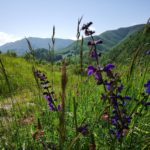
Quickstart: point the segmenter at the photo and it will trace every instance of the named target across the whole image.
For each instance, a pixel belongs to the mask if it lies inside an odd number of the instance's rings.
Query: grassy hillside
[[[98,39],[102,39],[103,42],[104,43],[99,46],[98,45],[98,50],[103,51],[104,51],[108,50],[116,45],[132,34],[140,30],[145,26],[143,25],[137,25],[133,26],[124,28],[120,28],[116,30],[113,30],[107,31],[97,36],[94,36],[95,40]],[[80,44],[76,42],[73,43],[67,47],[58,52],[59,53],[67,55],[73,55],[75,53],[79,54]],[[83,50],[85,51],[89,50],[88,49],[87,43],[89,39],[90,38],[86,38],[84,39]]]
[[[27,62],[22,58],[16,58],[9,56],[4,55],[0,55],[0,58],[4,66],[5,70],[6,73],[8,77],[8,81],[10,82],[10,88],[13,93],[15,91],[17,94],[17,91],[21,92],[21,87],[23,87],[27,89],[32,88],[32,85],[30,85],[31,80],[33,80],[33,76],[31,72],[28,70],[32,70],[32,68],[31,64]],[[0,78],[0,95],[3,96],[8,96],[8,93],[10,93],[9,88],[5,80],[4,74],[1,70]],[[29,81],[27,83],[23,82],[25,81]],[[1,68],[2,71],[2,65],[0,68]]]
[[[117,150],[129,149],[137,150],[141,149],[144,150],[149,149],[149,145],[150,141],[149,137],[150,133],[150,112],[148,108],[150,98],[149,62],[147,61],[144,67],[139,64],[133,63],[132,73],[128,74],[128,67],[131,66],[127,63],[123,63],[126,57],[133,56],[133,60],[137,57],[149,60],[145,53],[149,46],[149,37],[150,29],[148,24],[144,30],[139,31],[131,35],[130,39],[126,38],[123,42],[127,41],[126,45],[128,49],[117,53],[121,55],[117,58],[114,56],[116,62],[120,59],[121,66],[117,65],[109,64],[99,67],[93,61],[90,66],[83,64],[86,76],[76,71],[79,63],[77,59],[76,64],[72,64],[68,62],[52,65],[48,63],[41,64],[35,59],[28,59],[28,61],[23,58],[9,55],[0,54],[0,140],[0,149],[17,150],[21,149],[38,150],[44,149],[59,150],[106,150],[110,149]],[[130,54],[126,53],[129,52],[129,41],[135,46],[130,45],[133,49],[137,49]],[[41,71],[36,71],[35,77],[33,74],[32,66]],[[106,57],[113,55],[114,51]]]
[[[111,48],[122,41],[129,36],[138,31],[144,27],[144,25],[137,25],[133,26],[124,28],[120,28],[116,30],[107,31],[103,33],[99,36],[104,42],[104,47],[105,49],[109,49]]]
[[[76,65],[67,66],[67,80],[68,80],[65,92],[65,121],[62,121],[60,117],[63,111],[54,111],[50,110],[47,100],[43,96],[43,86],[41,82],[42,87],[38,89],[32,72],[32,66],[34,65],[39,69],[45,73],[48,78],[50,87],[49,90],[54,93],[55,103],[59,103],[63,98],[62,93],[64,87],[61,83],[61,66],[54,66],[54,72],[51,71],[52,67],[48,64],[42,65],[35,62],[28,62],[21,58],[16,58],[0,54],[0,58],[3,63],[11,88],[11,93],[8,89],[8,85],[5,80],[1,65],[0,68],[0,132],[1,137],[0,144],[0,149],[22,149],[23,146],[26,149],[34,149],[39,150],[44,149],[46,145],[50,150],[52,146],[59,147],[59,135],[64,131],[60,129],[60,125],[65,124],[65,134],[64,149],[68,149],[68,147],[73,150],[84,150],[89,149],[89,145],[94,144],[98,150],[103,149],[109,149],[113,147],[113,149],[120,149],[120,144],[113,134],[111,139],[109,131],[110,127],[114,126],[106,120],[107,114],[105,112],[110,104],[102,98],[102,93],[109,95],[111,91],[104,91],[107,90],[100,85],[97,85],[94,77],[90,76],[73,75],[72,68],[76,69]],[[123,137],[122,144],[124,149],[141,149],[146,145],[148,145],[146,140],[149,133],[149,112],[140,105],[137,109],[137,100],[141,97],[140,93],[145,90],[143,86],[146,82],[149,76],[147,69],[143,67],[143,71],[145,71],[145,76],[141,77],[139,68],[135,73],[134,82],[126,83],[126,65],[119,69],[116,65],[116,71],[121,75],[122,79],[121,83],[125,86],[119,96],[125,96],[127,95],[132,96],[132,100],[126,102],[125,109],[130,113],[135,110],[135,116],[132,118],[130,128],[126,130],[128,135]],[[78,129],[87,124],[86,134],[84,134]],[[143,117],[138,117],[136,114],[141,113]],[[53,86],[51,81],[52,77],[54,79]],[[110,110],[110,116],[113,109],[112,107]],[[109,79],[106,75],[104,79]],[[120,86],[120,81],[117,82]],[[143,141],[141,143],[141,136]],[[62,83],[64,83],[63,79]],[[46,144],[42,144],[42,142]]]
[[[38,60],[37,63],[33,63],[32,61],[27,61],[23,58],[19,57],[15,57],[9,56],[2,54],[0,54],[0,59],[2,62],[4,66],[5,70],[10,86],[10,91],[5,79],[5,77],[0,64],[0,97],[9,97],[12,92],[14,94],[20,94],[21,91],[33,91],[37,90],[37,87],[32,70],[33,65],[47,73],[47,70],[49,70],[47,74],[49,76],[51,72],[51,65],[49,64],[45,64],[43,65],[38,63]],[[56,71],[55,74],[56,78],[59,76],[59,66],[58,68],[54,70]],[[52,78],[50,75],[50,79]],[[57,80],[56,82],[58,82],[59,81],[56,79]],[[10,92],[11,90],[11,93]]]
[[[135,54],[138,59],[138,61],[142,61],[144,56],[146,55],[146,51],[150,49],[150,25],[146,25],[145,28],[144,28],[137,32],[131,35],[119,44],[113,48],[108,52],[104,55],[103,60],[105,62],[112,61],[110,62],[126,63],[130,63],[135,56]]]

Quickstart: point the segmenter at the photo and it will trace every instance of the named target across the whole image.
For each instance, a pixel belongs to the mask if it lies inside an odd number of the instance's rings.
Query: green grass
[[[38,89],[32,70],[33,62],[28,62],[22,58],[16,58],[4,55],[0,55],[0,59],[1,59],[5,68],[11,88],[11,93],[9,90],[2,71],[0,71],[0,139],[0,149],[32,149],[38,150],[43,149],[42,144],[33,138],[31,134],[37,130],[38,123],[38,117],[44,132],[44,141],[47,143],[53,143],[59,146],[59,120],[57,112],[49,111],[47,103],[42,94],[42,90]],[[111,141],[109,134],[109,123],[102,120],[101,116],[106,106],[101,99],[101,93],[103,92],[103,88],[97,85],[93,77],[82,76],[74,72],[76,65],[68,65],[67,68],[68,83],[67,84],[65,102],[66,102],[65,113],[65,119],[66,137],[63,149],[66,150],[74,141],[74,143],[71,149],[80,150],[87,150],[91,141],[92,137],[91,135],[85,136],[80,135],[78,136],[75,129],[74,101],[76,104],[76,117],[78,126],[80,126],[83,121],[89,125],[90,133],[93,133],[95,143],[96,143],[96,150],[103,150],[114,149],[118,150],[123,149],[136,149],[134,150],[143,149],[147,150],[150,143],[150,127],[149,120],[150,116],[149,109],[142,109],[142,117],[135,116],[132,121],[128,135],[123,140],[121,144],[115,140]],[[130,74],[130,78],[128,80],[127,76],[130,70],[130,66],[116,64],[115,72],[118,72],[121,77],[122,81],[125,85],[125,89],[123,91],[123,95],[127,94],[131,96],[135,99],[140,99],[140,93],[144,91],[143,85],[149,77],[149,70],[139,65],[138,66],[134,65]],[[61,66],[54,65],[54,73],[51,72],[51,65],[49,64],[42,65],[34,62],[34,66],[46,73],[50,82],[54,79],[54,90],[58,101],[61,101]],[[128,104],[127,108],[130,113],[136,105],[136,101],[132,100]],[[137,112],[140,112],[140,106]]]

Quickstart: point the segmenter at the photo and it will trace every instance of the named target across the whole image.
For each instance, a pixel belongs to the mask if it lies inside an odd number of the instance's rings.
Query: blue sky
[[[150,0],[0,0],[0,45],[1,45],[7,42],[14,41],[18,39],[31,36],[38,37],[51,37],[53,24],[56,26],[56,37],[63,38],[69,38],[74,39],[76,35],[76,31],[77,19],[83,15],[83,23],[90,21],[94,22],[93,26],[96,30],[96,33],[99,34],[107,30],[116,29],[120,27],[125,27],[137,24],[145,23],[150,16]]]

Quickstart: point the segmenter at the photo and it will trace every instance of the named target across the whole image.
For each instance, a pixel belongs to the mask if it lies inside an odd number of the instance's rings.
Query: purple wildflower
[[[102,84],[103,83],[102,76],[100,70],[97,70],[95,74],[95,79],[97,80],[97,84]]]
[[[77,131],[83,134],[84,136],[88,134],[89,133],[88,129],[88,125],[86,124],[82,125],[81,126],[77,128]]]
[[[120,85],[117,90],[120,94],[121,92],[122,91],[124,86],[122,85],[124,84],[120,84]]]
[[[126,125],[127,124],[131,122],[131,117],[128,116],[124,114],[125,116],[123,117],[123,121]]]
[[[122,132],[119,130],[116,131],[116,136],[119,141],[122,135]]]
[[[148,80],[146,84],[144,84],[145,89],[146,88],[145,92],[149,94],[150,94],[150,80]]]
[[[87,36],[91,35],[95,33],[95,31],[90,30],[86,29],[88,30],[85,30],[85,35]]]
[[[98,80],[102,79],[101,78],[101,76],[97,70],[95,74],[95,79]]]
[[[88,76],[92,75],[96,70],[93,66],[89,65],[91,66],[88,66]]]
[[[142,101],[141,104],[147,107],[149,104],[150,106],[150,102],[146,102]]]
[[[90,52],[90,56],[93,58],[97,58],[98,55],[97,54],[96,50],[94,49]]]
[[[150,102],[145,102],[144,105],[146,106],[150,105]]]
[[[52,103],[53,101],[52,97],[49,95],[45,95],[45,99],[50,102]]]
[[[148,55],[150,55],[150,50],[149,50],[145,53]]]
[[[80,29],[83,30],[87,30],[89,27],[90,26],[94,23],[90,22],[86,24],[83,24],[82,28]]]
[[[149,87],[144,91],[149,94],[150,94],[150,87]]]
[[[109,83],[107,86],[107,90],[111,90],[111,85]]]
[[[89,67],[88,65],[88,75],[90,75],[94,74],[96,81],[97,79],[97,84],[103,84],[104,88],[104,89],[106,93],[101,94],[101,98],[103,101],[104,103],[107,99],[110,105],[108,106],[111,107],[112,113],[108,114],[108,112],[107,111],[102,114],[102,120],[106,120],[110,122],[112,126],[112,129],[110,129],[110,133],[120,141],[122,137],[126,135],[128,133],[129,129],[129,125],[131,121],[131,117],[127,114],[127,110],[125,109],[125,105],[127,102],[127,100],[131,100],[131,97],[127,96],[122,96],[121,93],[124,87],[123,84],[120,83],[121,81],[118,74],[117,73],[113,73],[112,69],[116,66],[112,64],[107,64],[102,68],[98,67],[96,68],[90,65]],[[94,40],[94,38],[91,34],[96,33],[88,28],[91,24],[92,23],[87,23],[89,24],[83,25],[82,30],[85,30],[85,35],[89,36],[90,34],[91,38],[91,41],[88,42],[88,46],[90,47],[90,51],[89,55],[93,58],[96,58],[97,62],[97,64],[99,63],[98,58],[97,48],[96,45],[102,43],[102,40]],[[78,132],[80,132],[84,135],[86,132],[87,134],[87,126],[85,125],[83,125],[78,128]],[[145,86],[147,88],[146,91],[148,94],[150,89],[149,83],[150,85],[149,81]],[[108,78],[103,78],[103,72],[106,73],[106,74]],[[146,104],[149,105],[149,103]]]
[[[104,68],[105,72],[106,71],[113,69],[115,66],[112,64],[107,64]]]
[[[103,71],[104,70],[109,78],[114,78],[114,76],[111,70],[112,69],[115,67],[113,64],[108,64],[104,67]]]
[[[112,128],[111,133],[112,134],[119,140],[121,140],[122,137],[126,135],[128,130],[129,130],[129,125],[131,121],[131,117],[129,116],[128,115],[126,110],[124,106],[126,103],[125,99],[126,100],[130,100],[132,98],[128,96],[123,97],[122,95],[117,95],[113,93],[110,97],[111,101],[111,105],[112,103],[114,110],[113,108],[112,114],[113,114],[111,118],[111,123],[114,127]]]
[[[105,81],[104,83],[106,86],[107,90],[111,90],[112,88],[112,82]]]
[[[56,109],[52,103],[50,101],[48,104],[51,111],[55,111]]]
[[[43,93],[44,97],[47,101],[48,103],[49,109],[53,111],[56,111],[60,108],[57,108],[55,104],[54,94],[53,90],[51,93],[49,90],[50,87],[49,82],[47,79],[46,75],[40,71],[39,70],[35,70],[34,73],[36,78],[40,80],[41,86],[43,88],[44,92]]]
[[[127,96],[126,97],[125,95],[124,100],[131,100],[131,97]]]
[[[145,85],[144,83],[144,87],[149,87],[150,85],[150,81],[149,79]]]
[[[116,117],[112,117],[112,121],[111,119],[112,124],[116,126],[117,124],[118,118]]]

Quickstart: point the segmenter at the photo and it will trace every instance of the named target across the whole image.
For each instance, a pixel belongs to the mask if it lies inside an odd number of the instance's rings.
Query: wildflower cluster
[[[125,97],[122,93],[123,88],[124,90],[124,86],[121,82],[121,80],[118,74],[113,72],[114,67],[116,66],[112,64],[107,64],[103,66],[103,67],[99,65],[98,56],[101,56],[97,54],[97,49],[96,45],[104,43],[100,40],[94,40],[93,33],[96,33],[89,30],[89,26],[93,23],[91,22],[88,23],[83,25],[82,30],[85,30],[85,35],[91,36],[91,41],[88,42],[87,45],[90,46],[90,57],[95,58],[96,58],[97,63],[97,67],[95,67],[91,65],[88,66],[88,73],[87,71],[88,76],[93,75],[94,75],[96,82],[97,80],[97,85],[102,85],[104,88],[104,93],[101,94],[101,98],[103,102],[104,103],[109,105],[105,108],[103,115],[102,113],[102,120],[108,121],[111,125],[109,129],[111,136],[116,138],[120,141],[124,136],[128,134],[130,122],[131,122],[133,113],[130,114],[127,112],[126,105],[132,98],[126,94]],[[146,106],[150,105],[150,102],[146,102],[143,100],[147,100],[150,93],[150,80],[143,86],[145,87],[145,91],[143,99],[136,104],[140,105],[142,101],[142,105]],[[148,55],[150,52],[148,51],[147,52]]]
[[[103,120],[107,120],[112,124],[112,128],[110,129],[110,133],[117,137],[119,139],[125,135],[129,129],[129,125],[131,121],[131,117],[127,114],[127,110],[126,110],[125,106],[127,103],[127,101],[131,100],[131,97],[127,96],[124,96],[121,94],[124,87],[124,86],[121,82],[119,75],[115,73],[114,74],[112,70],[115,66],[112,64],[108,64],[103,67],[99,68],[94,68],[93,66],[89,66],[88,69],[88,75],[94,75],[98,85],[103,85],[106,92],[101,94],[101,99],[102,99],[104,103],[109,103],[112,111],[108,114],[108,111],[103,113],[102,118]],[[103,76],[107,76],[104,81]]]
[[[52,111],[60,111],[61,109],[61,104],[58,104],[58,106],[55,105],[57,104],[55,104],[57,100],[58,99],[54,98],[54,91],[51,91],[49,90],[51,86],[49,85],[49,81],[47,79],[46,75],[39,70],[35,70],[34,73],[36,78],[37,76],[37,79],[39,79],[41,85],[43,90],[43,94],[48,103],[49,109]]]
[[[112,64],[108,64],[103,67],[101,67],[98,63],[98,58],[97,49],[96,45],[104,43],[101,41],[103,40],[97,40],[95,41],[93,36],[91,35],[93,34],[88,34],[90,35],[92,40],[88,42],[88,45],[91,46],[90,49],[90,55],[91,57],[95,57],[97,61],[97,67],[95,67],[91,65],[88,66],[88,76],[93,75],[94,75],[98,85],[103,85],[104,89],[105,92],[101,94],[101,99],[102,99],[104,103],[109,103],[109,110],[111,110],[111,112],[105,111],[103,115],[102,114],[102,119],[110,122],[112,126],[112,128],[110,128],[110,133],[119,139],[119,140],[128,133],[129,127],[129,125],[131,121],[131,117],[129,116],[125,107],[125,106],[127,102],[128,101],[132,99],[128,96],[123,96],[121,93],[124,87],[124,86],[121,82],[119,75],[117,73],[113,73],[112,69],[116,67]],[[92,24],[91,22],[84,25],[83,24],[82,30],[85,30],[85,33],[87,36],[86,32],[88,32],[86,30],[91,31],[87,28]]]

